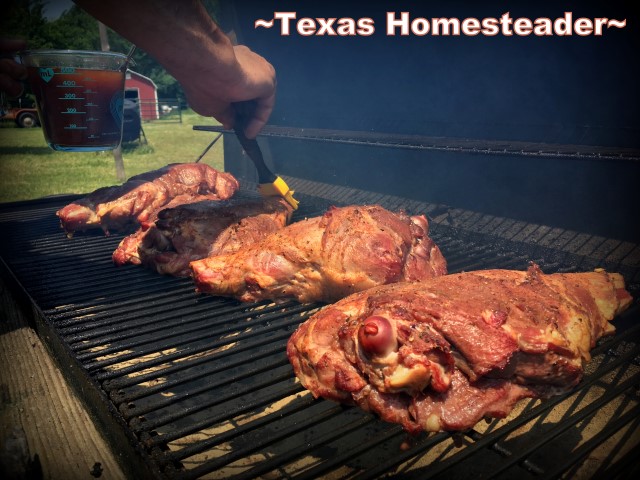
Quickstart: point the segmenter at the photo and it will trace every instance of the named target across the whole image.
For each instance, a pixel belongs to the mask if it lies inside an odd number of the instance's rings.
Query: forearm
[[[126,2],[119,0],[73,0],[77,5],[136,45],[161,63],[169,73],[182,83],[195,73],[206,76],[209,81],[219,85],[223,93],[241,80],[241,73],[230,40],[212,19],[198,0],[130,0]]]
[[[243,46],[233,46],[228,38],[215,23],[198,0],[130,0],[125,3],[121,0],[74,0],[80,7],[155,58],[172,75],[180,82],[191,107],[201,115],[213,116],[230,129],[235,123],[235,102],[255,101],[255,110],[244,131],[251,138],[256,135],[269,118],[275,103],[276,79],[274,68],[267,60]]]

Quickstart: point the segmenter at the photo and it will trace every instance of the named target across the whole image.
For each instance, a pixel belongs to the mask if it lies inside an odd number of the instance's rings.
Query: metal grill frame
[[[574,392],[542,402],[527,402],[517,415],[459,435],[421,435],[400,450],[407,438],[399,426],[386,424],[361,411],[310,397],[295,380],[283,350],[290,332],[321,305],[277,304],[241,304],[233,300],[196,295],[189,280],[164,277],[135,266],[116,268],[109,257],[122,236],[78,235],[69,241],[58,227],[55,210],[76,197],[61,197],[0,206],[0,222],[7,233],[2,240],[2,273],[25,309],[31,312],[33,325],[58,360],[63,372],[93,414],[112,446],[127,460],[125,467],[134,478],[194,478],[229,471],[229,465],[266,453],[248,469],[237,468],[235,479],[272,474],[302,478],[377,478],[394,472],[408,478],[442,478],[465,471],[465,464],[473,463],[476,474],[506,479],[515,472],[524,478],[555,478],[574,469],[586,457],[630,422],[635,433],[640,432],[638,386],[640,382],[640,330],[638,302],[615,322],[621,333],[597,346],[587,376]],[[443,250],[452,272],[484,268],[524,268],[534,260],[546,271],[584,271],[599,267],[622,273],[636,298],[640,279],[640,247],[634,244],[409,200],[286,177],[304,206],[295,219],[322,213],[329,204],[378,203],[388,208],[429,215],[433,237]],[[564,454],[563,461],[550,466],[536,457],[550,438],[560,438],[578,425],[585,424],[611,401],[626,402],[623,409],[584,445]],[[598,398],[549,426],[542,421],[559,405],[578,405],[593,387],[607,392]],[[633,467],[634,451],[600,466],[599,473],[614,476]],[[193,466],[187,460],[221,445],[231,446],[228,453]],[[529,445],[512,449],[510,436],[530,423],[536,424],[525,437]],[[427,452],[445,448],[442,458],[427,461],[428,468],[418,464]],[[321,459],[290,473],[286,468],[310,455]],[[205,438],[208,427],[227,422],[235,426]],[[175,444],[198,433],[201,437],[177,450]],[[254,185],[245,185],[242,194],[253,197]],[[269,411],[269,407],[287,397],[292,401]],[[206,403],[198,404],[197,399],[209,393]],[[151,384],[166,375],[167,381]],[[492,468],[483,470],[488,458]]]

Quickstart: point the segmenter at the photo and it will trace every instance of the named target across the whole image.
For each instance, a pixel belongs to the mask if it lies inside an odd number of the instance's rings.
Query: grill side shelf
[[[440,151],[492,155],[510,155],[536,157],[568,159],[612,160],[635,162],[640,162],[640,151],[629,148],[615,148],[599,146],[550,144],[512,141],[498,141],[442,137],[435,137],[377,132],[300,128],[268,125],[260,132],[259,137],[269,137],[320,142],[338,143],[350,145],[371,145],[379,147]],[[230,130],[225,130],[222,126],[197,125],[192,128],[199,131],[209,131],[227,134],[235,134]]]

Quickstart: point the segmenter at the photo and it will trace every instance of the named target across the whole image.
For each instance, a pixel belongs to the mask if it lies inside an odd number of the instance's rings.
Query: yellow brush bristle
[[[281,177],[277,177],[273,183],[265,184],[261,184],[258,186],[260,193],[264,196],[280,196],[284,198],[294,209],[297,209],[299,202],[293,197],[294,191],[289,189],[288,185],[286,183]]]

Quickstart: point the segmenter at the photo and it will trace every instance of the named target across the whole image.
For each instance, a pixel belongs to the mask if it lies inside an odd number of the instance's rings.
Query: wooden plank
[[[67,384],[58,368],[34,330],[30,328],[5,287],[4,282],[0,279],[0,468],[3,478],[48,478],[85,479],[98,476],[102,479],[125,479],[124,474],[107,444],[83,406]]]

